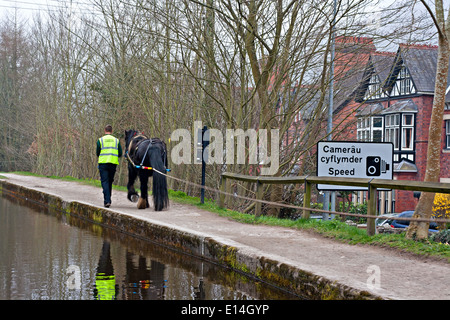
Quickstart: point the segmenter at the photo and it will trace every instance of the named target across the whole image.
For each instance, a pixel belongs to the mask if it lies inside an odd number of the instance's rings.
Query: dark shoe
[[[112,203],[106,203],[105,206],[107,208],[109,208],[111,204]]]

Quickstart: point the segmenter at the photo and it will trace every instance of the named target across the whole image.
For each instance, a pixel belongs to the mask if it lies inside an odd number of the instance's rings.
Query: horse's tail
[[[159,173],[153,170],[153,199],[155,211],[160,211],[168,207],[169,203],[167,181],[166,176]],[[166,174],[166,169],[164,163],[162,159],[161,149],[157,146],[153,145],[149,150],[150,160],[151,166],[160,172]]]

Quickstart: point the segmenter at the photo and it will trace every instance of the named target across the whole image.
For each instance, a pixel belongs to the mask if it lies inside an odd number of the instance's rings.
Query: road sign
[[[368,178],[388,179],[393,180],[393,143],[359,142],[322,141],[317,143],[317,176],[322,177]],[[366,191],[368,187],[340,186],[320,184],[316,186],[320,190],[326,190],[333,191],[337,190],[348,191]]]

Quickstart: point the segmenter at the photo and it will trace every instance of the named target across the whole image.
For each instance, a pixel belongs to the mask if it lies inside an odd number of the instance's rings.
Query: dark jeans
[[[105,163],[103,164],[99,164],[98,166],[100,174],[101,182],[102,187],[104,196],[104,204],[111,203],[111,200],[112,186],[117,165],[109,163]]]

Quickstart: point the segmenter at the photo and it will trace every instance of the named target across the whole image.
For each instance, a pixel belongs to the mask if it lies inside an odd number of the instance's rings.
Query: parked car
[[[393,228],[405,228],[409,226],[410,222],[409,220],[397,220],[393,219],[392,221],[388,222]],[[415,211],[405,211],[397,215],[400,218],[408,218],[413,216],[414,212]],[[437,232],[437,225],[435,222],[431,222],[429,226],[429,231],[433,232]]]
[[[391,213],[389,214],[384,214],[377,218],[376,218],[375,222],[376,226],[381,226],[385,224],[389,224],[392,222],[393,218],[398,217],[399,213]]]

